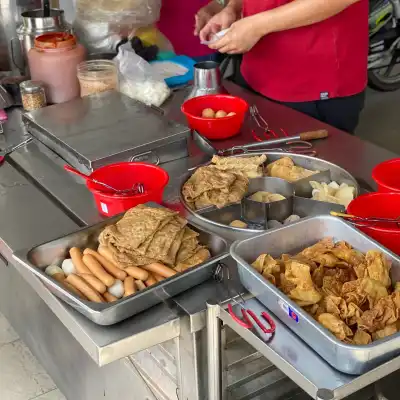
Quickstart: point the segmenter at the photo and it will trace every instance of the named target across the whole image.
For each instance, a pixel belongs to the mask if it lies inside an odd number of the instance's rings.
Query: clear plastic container
[[[33,81],[29,80],[21,83],[20,88],[22,103],[23,107],[25,111],[30,111],[42,108],[47,105],[45,91],[44,87],[44,83],[39,81]]]
[[[80,84],[81,92],[81,97],[111,90],[118,90],[119,85],[118,82],[118,70],[114,62],[109,60],[94,60],[83,62],[78,67],[77,74]]]
[[[47,99],[49,103],[62,103],[73,99],[79,97],[80,89],[78,80],[76,74],[76,67],[86,58],[86,51],[83,46],[78,43],[75,36],[68,33],[49,33],[35,38],[35,47],[30,50],[28,54],[29,67],[32,79],[44,82],[45,86]]]

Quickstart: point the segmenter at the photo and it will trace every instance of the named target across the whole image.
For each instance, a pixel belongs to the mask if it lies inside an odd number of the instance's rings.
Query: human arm
[[[214,0],[211,0],[207,5],[199,9],[195,16],[195,25],[194,36],[198,36],[201,30],[208,22],[211,18],[223,10],[223,6],[219,4]]]
[[[232,24],[226,35],[209,47],[224,53],[234,54],[247,52],[264,36],[276,32],[297,28],[314,24],[320,22],[340,13],[348,7],[362,0],[294,0],[286,4],[273,9],[250,16],[243,19]]]
[[[237,20],[241,17],[242,7],[242,0],[229,0],[225,7],[219,5],[217,6],[221,7],[220,11],[207,21],[207,23],[202,26],[198,33],[200,37],[201,41],[205,41],[209,40],[210,35],[212,34],[228,28]]]

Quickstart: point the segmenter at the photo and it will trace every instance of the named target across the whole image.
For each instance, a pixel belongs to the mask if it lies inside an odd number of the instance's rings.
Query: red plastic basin
[[[396,218],[400,216],[400,193],[371,193],[359,196],[350,203],[347,209],[348,213],[356,216],[363,217]],[[380,243],[387,248],[400,255],[400,228],[395,227],[394,224],[380,224],[382,223],[369,227],[364,227],[358,226],[358,228]]]
[[[152,164],[140,162],[121,162],[102,167],[92,172],[90,177],[107,184],[117,189],[126,189],[130,188],[136,183],[142,183],[145,189],[145,193],[132,196],[116,195],[111,192],[107,192],[100,186],[87,181],[87,187],[93,194],[98,211],[102,214],[109,217],[124,212],[137,205],[152,201],[161,204],[164,190],[169,180],[169,176],[166,171],[159,167]]]
[[[395,158],[384,162],[379,164],[373,169],[372,173],[372,177],[377,184],[379,192],[400,192],[400,158]]]
[[[204,136],[211,140],[220,139],[225,139],[239,134],[241,128],[243,124],[246,113],[248,109],[248,103],[241,98],[229,95],[210,95],[202,96],[190,99],[183,103],[181,110],[185,115],[190,128],[197,131]],[[235,112],[236,115],[222,118],[202,118],[202,111],[207,108],[212,108],[215,112],[223,109],[226,113]]]

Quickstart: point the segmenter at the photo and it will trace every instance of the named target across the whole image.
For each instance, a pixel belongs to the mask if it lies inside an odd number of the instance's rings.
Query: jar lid
[[[20,84],[20,89],[26,92],[27,93],[34,93],[43,89],[44,89],[44,83],[41,81],[36,81],[28,80],[21,83]]]
[[[76,45],[77,41],[75,36],[69,33],[57,32],[53,32],[45,34],[38,36],[35,40],[35,48],[39,50],[48,50],[67,49],[72,47]]]

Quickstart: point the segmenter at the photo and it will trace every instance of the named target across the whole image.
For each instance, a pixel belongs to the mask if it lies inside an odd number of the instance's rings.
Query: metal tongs
[[[68,165],[64,165],[64,169],[67,171],[79,176],[84,179],[93,183],[101,186],[109,190],[113,191],[116,195],[120,195],[131,196],[139,194],[143,194],[145,190],[143,183],[135,183],[131,188],[127,189],[117,189],[107,184],[82,173],[74,168]]]
[[[5,156],[20,148],[24,146],[33,140],[33,138],[31,137],[18,144],[5,149],[0,151],[0,165],[4,162],[5,158]]]
[[[374,226],[379,223],[396,224],[400,229],[400,216],[396,218],[369,217],[359,217],[354,215],[332,211],[329,213],[333,216],[342,218],[357,226],[365,226],[363,227]]]
[[[229,303],[227,308],[230,315],[238,324],[247,329],[254,330],[254,325],[250,318],[251,317],[258,326],[261,329],[263,333],[272,335],[275,331],[276,327],[275,323],[269,314],[263,311],[261,314],[262,318],[269,324],[269,328],[265,326],[253,311],[244,307],[245,301],[243,297],[239,292],[235,291],[235,296],[233,296],[231,300],[232,300],[234,304],[239,306],[241,310],[242,318],[241,318],[234,313],[233,307],[231,303]],[[227,287],[228,295],[230,296],[230,291],[229,285],[231,280],[229,271],[228,267],[224,264],[220,262],[217,266],[214,275],[214,279],[218,282],[227,282]],[[225,274],[225,270],[227,279],[225,281]],[[263,340],[265,338],[260,338]]]

